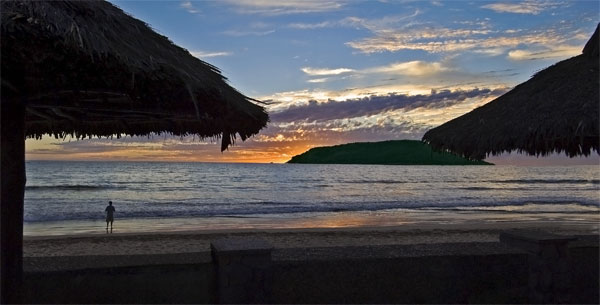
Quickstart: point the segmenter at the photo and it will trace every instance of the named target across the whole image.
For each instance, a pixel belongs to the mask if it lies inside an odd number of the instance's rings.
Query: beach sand
[[[599,224],[583,224],[548,222],[503,222],[505,223],[455,224],[414,224],[399,226],[375,227],[276,229],[243,229],[160,232],[64,235],[58,236],[26,236],[24,242],[24,257],[107,255],[159,254],[201,252],[210,251],[210,242],[221,238],[234,237],[242,237],[261,238],[269,242],[276,248],[330,247],[339,246],[384,245],[469,242],[491,242],[498,241],[500,231],[518,228],[544,231],[562,235],[582,235],[599,233]]]

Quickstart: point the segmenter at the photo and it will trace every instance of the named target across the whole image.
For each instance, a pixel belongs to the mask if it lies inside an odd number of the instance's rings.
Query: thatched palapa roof
[[[258,133],[267,124],[268,116],[259,101],[248,98],[230,86],[217,68],[192,56],[188,51],[175,45],[165,37],[153,31],[145,23],[126,14],[120,9],[105,1],[1,1],[2,102],[15,101],[26,103],[26,136],[38,138],[47,133],[60,138],[68,134],[79,138],[95,136],[146,135],[152,133],[167,133],[181,136],[194,134],[200,137],[222,137],[222,149],[226,149],[235,139],[237,134],[243,140]]]
[[[599,128],[599,108],[600,98],[598,31],[598,27],[585,47],[582,54],[557,63],[535,74],[532,78],[492,101],[466,114],[429,131],[424,135],[423,140],[439,150],[448,150],[472,159],[482,159],[490,154],[495,155],[516,150],[532,155],[546,155],[553,152],[564,152],[571,157],[590,154],[592,150],[599,152],[600,133]]]

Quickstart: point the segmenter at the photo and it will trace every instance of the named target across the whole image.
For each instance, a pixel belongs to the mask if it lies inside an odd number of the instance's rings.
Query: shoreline
[[[94,233],[55,235],[43,235],[23,236],[27,240],[61,239],[76,238],[89,238],[107,236],[143,236],[166,235],[197,235],[263,233],[286,233],[290,232],[301,233],[347,232],[376,232],[383,231],[400,232],[429,231],[438,230],[461,231],[499,230],[510,229],[524,229],[528,228],[537,229],[547,229],[551,231],[597,231],[600,235],[600,224],[563,222],[541,221],[534,222],[528,221],[509,222],[468,224],[458,223],[453,224],[431,223],[413,223],[404,225],[374,226],[338,227],[268,228],[245,228],[213,229],[179,230],[132,232]]]
[[[113,233],[146,234],[193,231],[254,230],[278,229],[282,230],[299,229],[344,228],[374,228],[391,227],[416,228],[425,227],[472,226],[478,227],[485,226],[498,227],[518,224],[523,227],[532,224],[557,223],[575,225],[600,226],[600,213],[594,211],[573,213],[560,211],[539,213],[535,211],[496,211],[492,210],[480,211],[445,210],[389,209],[389,210],[361,211],[320,212],[264,215],[247,215],[243,217],[230,216],[196,217],[119,218],[116,214]],[[62,221],[24,222],[24,238],[50,236],[72,236],[101,235],[105,234],[106,222],[102,218],[95,220],[72,220]]]
[[[204,252],[210,251],[210,242],[221,238],[234,237],[260,238],[269,242],[276,248],[299,248],[378,245],[397,245],[472,242],[497,242],[500,231],[518,228],[522,229],[539,230],[560,235],[599,235],[599,224],[580,224],[549,222],[520,222],[485,224],[453,224],[427,223],[396,226],[377,226],[330,228],[266,228],[260,229],[252,228],[212,230],[197,230],[160,232],[97,234],[83,234],[52,236],[25,236],[24,241],[24,257],[80,256],[103,255],[170,254],[181,253]]]

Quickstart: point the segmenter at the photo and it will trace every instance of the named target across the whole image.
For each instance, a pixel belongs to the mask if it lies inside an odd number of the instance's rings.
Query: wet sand
[[[276,248],[330,247],[337,246],[420,244],[468,242],[491,242],[498,241],[499,233],[504,230],[519,228],[544,231],[562,235],[574,235],[599,234],[599,223],[562,223],[550,222],[521,222],[450,224],[436,223],[410,224],[399,226],[367,227],[279,229],[241,229],[130,233],[65,235],[55,236],[26,236],[24,242],[24,257],[108,255],[159,254],[201,252],[210,251],[210,242],[217,239],[231,237],[244,237],[261,238],[269,242]]]

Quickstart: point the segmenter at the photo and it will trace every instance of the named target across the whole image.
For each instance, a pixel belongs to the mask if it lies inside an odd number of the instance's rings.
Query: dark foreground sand
[[[308,229],[255,229],[210,231],[206,230],[156,233],[130,233],[69,235],[45,237],[25,237],[24,246],[24,257],[31,257],[101,255],[157,254],[199,252],[210,251],[210,241],[228,237],[258,237],[268,241],[276,248],[326,247],[334,246],[383,245],[437,243],[472,242],[489,242],[498,241],[499,233],[504,230],[518,228],[544,231],[562,235],[573,235],[598,234],[600,223],[582,224],[549,222],[507,222],[492,224],[416,224],[400,226],[377,227],[330,228]]]

